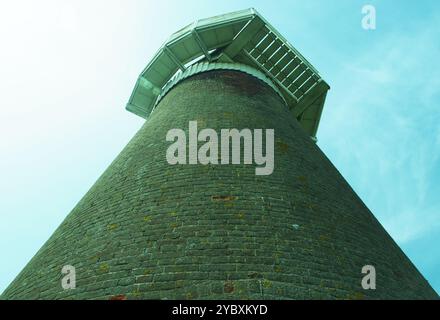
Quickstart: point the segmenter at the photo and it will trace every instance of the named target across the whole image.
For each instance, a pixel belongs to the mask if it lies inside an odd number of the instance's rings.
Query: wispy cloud
[[[440,146],[439,142],[440,120],[440,63],[438,59],[440,55],[440,43],[432,40],[440,38],[439,24],[439,15],[420,24],[409,33],[392,32],[381,37],[380,42],[375,42],[361,55],[342,65],[338,76],[333,80],[332,87],[320,131],[321,146],[347,178],[390,233],[398,242],[403,243],[413,240],[429,231],[440,227],[440,202],[435,195],[437,182],[435,175],[440,166]],[[353,150],[348,155],[346,150]]]

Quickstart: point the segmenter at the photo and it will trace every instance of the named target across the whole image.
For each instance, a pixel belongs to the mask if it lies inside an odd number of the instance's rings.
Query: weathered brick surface
[[[214,71],[192,77],[177,85],[161,102],[150,118],[3,294],[3,299],[141,299],[185,299],[320,299],[439,298],[321,151],[302,130],[278,96],[262,82],[245,74],[231,71]],[[167,131],[172,128],[187,129],[189,120],[198,120],[199,129],[206,128],[269,128],[275,128],[275,170],[271,176],[256,176],[254,165],[168,165],[165,156],[169,142],[164,141]],[[377,290],[363,290],[361,286],[361,267],[368,264],[375,265],[377,272]],[[77,271],[77,289],[64,291],[61,286],[61,267],[68,264],[75,266]]]

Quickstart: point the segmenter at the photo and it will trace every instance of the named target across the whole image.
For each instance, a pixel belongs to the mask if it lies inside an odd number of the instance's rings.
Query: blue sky
[[[388,231],[436,290],[440,293],[440,183],[440,3],[434,0],[408,1],[315,0],[265,1],[97,1],[18,0],[0,3],[0,137],[0,292],[11,282],[140,127],[144,121],[123,109],[138,75],[168,35],[194,20],[253,6],[317,68],[331,86],[318,131],[318,144]],[[373,4],[377,11],[377,30],[366,31],[361,26],[361,9],[364,4]]]

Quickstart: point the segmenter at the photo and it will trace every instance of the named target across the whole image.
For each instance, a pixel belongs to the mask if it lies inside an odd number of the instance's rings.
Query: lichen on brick
[[[112,231],[118,228],[118,224],[117,223],[114,223],[107,225],[107,229],[110,231]]]
[[[267,279],[263,279],[261,282],[262,286],[265,288],[271,288],[273,284],[272,281],[271,281]]]
[[[235,196],[227,195],[214,195],[211,197],[212,201],[231,201],[236,200],[236,198]]]
[[[143,271],[143,275],[146,275],[144,276],[149,275],[153,272],[152,271],[151,269],[144,269]]]
[[[174,229],[178,227],[179,225],[179,223],[173,222],[175,223],[171,223],[170,226],[173,230]]]
[[[361,300],[365,299],[365,295],[361,292],[355,292],[353,293],[348,295],[347,298],[349,300]]]
[[[308,181],[306,176],[301,176],[303,175],[297,177],[297,179],[302,183],[306,183]]]
[[[100,264],[99,267],[99,271],[103,273],[105,273],[109,272],[109,265],[106,263],[102,263],[104,264]]]

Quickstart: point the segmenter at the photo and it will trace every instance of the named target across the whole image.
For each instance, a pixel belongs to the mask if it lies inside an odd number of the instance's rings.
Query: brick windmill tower
[[[326,95],[329,87],[310,63],[263,18],[253,8],[198,21],[176,32],[160,49],[140,75],[127,105],[128,110],[148,120],[2,295],[3,299],[261,299],[437,299],[437,294],[391,238],[314,142]],[[218,132],[225,128],[274,129],[274,165],[272,174],[255,175],[255,164],[238,163],[220,164],[169,164],[166,157],[170,142],[165,139],[169,130],[179,128],[188,133],[189,121],[197,121],[198,129],[210,128]],[[67,265],[75,267],[76,283],[74,290],[62,288],[63,267]],[[363,289],[363,266],[374,266],[376,275],[375,288]],[[245,151],[241,144],[237,151]]]

